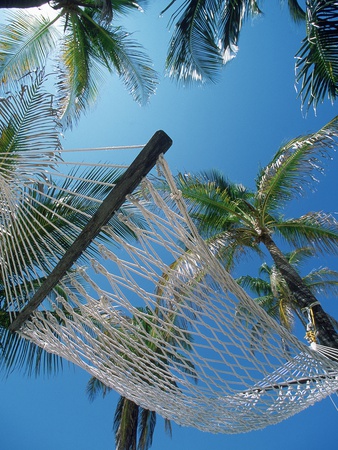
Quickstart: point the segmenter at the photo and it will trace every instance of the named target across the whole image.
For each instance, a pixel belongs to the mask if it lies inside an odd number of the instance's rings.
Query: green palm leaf
[[[116,450],[136,450],[138,422],[139,406],[133,402],[129,400],[124,397],[120,397],[115,413],[114,420],[113,430],[115,434]]]
[[[30,171],[36,173],[38,169],[39,154],[43,161],[49,160],[50,165],[57,161],[57,152],[61,146],[59,138],[59,127],[56,117],[56,111],[52,105],[52,96],[45,91],[44,84],[46,78],[43,71],[39,71],[34,74],[28,76],[22,79],[22,88],[19,94],[9,95],[1,100],[0,105],[0,136],[1,142],[0,167],[2,175],[5,176],[7,170],[15,163],[15,169],[18,174],[24,172]],[[31,165],[29,161],[30,153],[33,154]]]
[[[323,160],[329,157],[338,135],[338,116],[317,132],[309,135],[299,137],[290,141],[279,149],[270,163],[264,168],[260,172],[256,181],[257,189],[257,199],[259,203],[259,207],[263,216],[276,210],[282,208],[285,203],[289,201],[297,195],[302,195],[305,191],[304,187],[308,186],[312,188],[315,179],[314,174],[317,171],[321,172],[323,167]]]
[[[118,180],[123,172],[103,164],[83,172],[78,170],[66,175],[56,172],[60,147],[58,128],[52,101],[52,96],[44,91],[44,73],[38,71],[22,80],[24,87],[19,94],[10,94],[0,102],[0,138],[1,148],[0,159],[1,207],[3,211],[1,219],[1,258],[7,262],[3,267],[0,283],[0,328],[2,351],[0,368],[8,370],[25,367],[27,373],[40,372],[43,367],[48,372],[53,366],[56,370],[60,361],[53,355],[47,356],[44,351],[7,330],[9,323],[9,310],[13,314],[11,299],[15,298],[18,304],[24,306],[29,300],[30,296],[44,280],[43,274],[50,271],[97,209],[98,205],[111,189],[111,183]],[[136,238],[131,229],[126,224],[118,224],[114,217],[111,221],[116,233],[125,238]],[[120,213],[129,215],[131,220],[142,226],[145,220],[138,219],[131,204],[125,204]],[[60,176],[63,181],[57,183],[51,176],[47,177],[46,172]],[[112,240],[103,231],[97,239],[102,240]],[[56,294],[65,296],[65,292],[58,286]],[[92,252],[98,250],[93,246]]]
[[[174,32],[169,47],[166,63],[166,68],[170,77],[185,83],[193,81],[214,81],[219,73],[222,66],[237,55],[239,38],[244,21],[249,18],[261,13],[258,0],[185,0],[180,2],[172,0],[162,13],[167,12],[176,2],[181,4],[171,16],[169,24],[175,26]],[[337,95],[338,71],[338,60],[336,51],[338,43],[338,18],[336,1],[313,0],[306,2],[306,13],[302,7],[302,2],[295,0],[288,0],[288,7],[291,17],[296,22],[306,22],[306,29],[307,35],[297,55],[296,72],[296,82],[301,83],[300,94],[302,98],[302,104],[317,106],[327,96],[334,102]]]
[[[3,242],[7,253],[13,253],[11,260],[11,268],[22,267],[29,273],[37,267],[49,273],[51,264],[56,262],[61,258],[96,211],[100,202],[104,199],[110,190],[108,184],[119,178],[122,171],[100,166],[81,173],[77,171],[70,173],[63,183],[59,185],[51,180],[46,184],[48,188],[44,189],[37,183],[25,188],[22,195],[24,201],[16,205],[16,218],[11,224],[11,234],[8,238],[3,235]],[[109,222],[117,234],[124,239],[135,239],[135,235],[127,225],[113,216]],[[130,220],[142,227],[145,223],[135,212],[135,208],[130,204],[126,204],[118,211],[122,214],[130,216]],[[100,242],[112,242],[111,237],[102,231],[97,238]],[[89,255],[96,256],[98,249],[95,245],[88,248]],[[100,183],[91,183],[91,180],[100,180]],[[21,248],[20,253],[16,252],[15,248]]]
[[[48,353],[42,348],[20,336],[19,334],[7,331],[12,318],[8,310],[8,297],[15,296],[16,304],[24,306],[28,301],[30,294],[35,292],[46,277],[41,277],[31,280],[16,280],[17,284],[21,282],[21,289],[12,283],[11,289],[5,289],[1,281],[0,300],[0,346],[1,350],[0,359],[0,369],[6,377],[14,370],[23,370],[25,374],[29,376],[33,375],[56,373],[63,367],[63,359],[57,355],[52,353]],[[61,286],[57,286],[52,293],[54,301],[58,295],[67,298],[65,291]],[[68,289],[73,290],[71,280],[77,279],[77,275],[73,273],[68,277],[64,279]],[[21,293],[21,298],[16,294]]]
[[[305,327],[306,326],[300,309],[295,299],[287,287],[280,273],[275,266],[269,267],[265,262],[259,269],[260,277],[256,278],[248,275],[240,277],[236,279],[237,283],[257,296],[254,300],[258,304],[271,316],[281,323],[282,325],[291,330],[293,326],[295,313],[301,320]],[[338,272],[327,268],[314,269],[308,274],[302,278],[303,282],[310,290],[315,295],[327,296],[332,295],[336,296],[338,292]],[[314,252],[312,248],[305,247],[299,248],[285,255],[290,264],[296,268],[306,260],[309,256],[313,256]],[[336,328],[335,321],[330,316],[330,319]],[[247,310],[245,314],[251,314]]]
[[[208,237],[205,241],[212,254],[220,261],[228,271],[232,271],[236,264],[251,250],[255,251],[258,255],[262,255],[260,248],[254,240],[251,231],[242,227],[236,227],[219,233],[213,236]]]
[[[65,127],[70,127],[79,120],[81,113],[94,104],[97,98],[100,84],[102,84],[103,78],[102,69],[93,57],[92,42],[86,28],[86,24],[81,20],[80,9],[75,12],[71,12],[67,17],[67,31],[62,42],[61,53],[61,62],[59,66],[58,83],[58,97],[61,108],[60,118]]]
[[[175,30],[169,46],[169,50],[166,62],[166,66],[169,76],[184,82],[199,80],[199,81],[210,80],[218,72],[222,65],[222,56],[219,48],[215,42],[215,22],[210,20],[210,16],[214,13],[218,14],[217,8],[215,11],[216,2],[212,1],[204,0],[189,1],[187,0],[175,14],[176,15],[183,10],[183,14],[175,25]]]
[[[318,295],[325,295],[327,296],[332,295],[336,297],[338,296],[338,272],[327,268],[320,268],[312,271],[307,275],[303,278],[304,282],[310,287],[312,291]]]
[[[262,13],[256,1],[254,0],[229,0],[225,2],[221,12],[220,31],[220,36],[222,48],[223,64],[235,57],[237,53],[238,47],[237,47],[243,22],[248,17],[253,17]]]
[[[60,16],[58,16],[52,20],[46,17],[30,14],[26,11],[9,12],[7,24],[0,24],[0,76],[1,84],[3,89],[11,89],[16,88],[22,77],[28,73],[35,71],[37,67],[41,69],[46,66],[46,61],[48,57],[55,48],[57,41],[60,36],[59,30],[54,25]]]
[[[0,340],[2,348],[0,362],[0,369],[5,371],[5,376],[7,376],[14,370],[23,370],[24,373],[29,376],[33,375],[56,373],[60,370],[62,370],[63,364],[62,358],[52,353],[48,353],[42,348],[23,338],[17,334],[9,331],[0,325]]]
[[[239,285],[246,289],[248,289],[253,292],[258,296],[261,297],[266,296],[271,293],[271,286],[269,282],[261,278],[253,277],[249,275],[245,275],[237,278],[236,281]]]
[[[183,82],[196,80],[203,81],[212,81],[218,73],[221,67],[235,56],[237,52],[237,44],[243,21],[246,15],[254,15],[260,12],[256,0],[230,0],[226,1],[216,0],[186,0],[174,13],[171,18],[171,23],[175,23],[175,29],[169,47],[166,65],[169,76]],[[175,2],[173,1],[162,13],[166,11]]]
[[[223,231],[227,223],[241,222],[243,218],[243,210],[249,207],[249,202],[253,194],[242,185],[233,183],[223,178],[218,171],[200,172],[195,175],[187,175],[179,174],[176,178],[177,185],[188,202],[189,212],[198,224],[199,229],[204,237],[209,235],[209,229]]]
[[[134,10],[137,9],[143,11],[142,6],[146,6],[148,2],[148,0],[139,0],[136,2],[132,0],[110,0],[112,6],[113,12],[113,14],[117,13],[118,14],[125,14],[129,13],[130,10]]]
[[[290,14],[290,15],[295,22],[300,22],[304,21],[306,16],[305,12],[302,8],[297,0],[288,0],[288,6]]]
[[[338,254],[338,221],[330,214],[326,214],[322,212],[312,212],[295,219],[284,220],[277,224],[276,227],[277,231],[286,239],[296,247],[304,247],[306,246],[323,253]]]
[[[325,99],[326,95],[332,102],[336,99],[338,91],[338,58],[337,54],[338,38],[338,20],[337,3],[333,0],[326,1],[320,0],[312,0],[307,3],[307,11],[306,15],[307,25],[307,35],[303,42],[302,46],[296,56],[297,60],[296,67],[297,74],[296,81],[302,83],[299,94],[302,98],[302,104],[308,107],[312,105],[316,108],[317,104]]]
[[[106,385],[96,378],[95,377],[91,377],[88,382],[86,388],[86,392],[90,401],[94,401],[95,398],[100,394],[101,394],[103,398],[110,392],[111,392],[111,388]]]
[[[287,259],[290,263],[291,264],[296,267],[301,267],[301,266],[306,260],[308,258],[315,255],[315,253],[316,253],[314,249],[309,247],[299,247],[301,248],[297,248],[291,252],[286,254]]]
[[[112,12],[122,14],[133,8],[140,8],[137,3],[127,0],[115,0],[107,6],[106,0],[99,3],[89,0],[84,0],[80,7],[74,4],[61,3],[56,6],[61,11],[53,20],[23,12],[11,14],[7,25],[0,28],[0,74],[3,87],[7,84],[11,87],[20,82],[21,77],[27,73],[51,64],[51,57],[55,55],[56,67],[56,85],[63,125],[70,127],[79,120],[80,114],[86,111],[95,101],[105,73],[116,73],[135,100],[144,105],[157,87],[157,75],[150,60],[145,54],[142,47],[130,38],[128,33],[120,27],[111,26]],[[53,25],[58,21],[63,27],[63,34]]]
[[[139,436],[137,450],[148,450],[152,445],[153,437],[156,425],[156,412],[144,408],[140,408],[139,415],[138,432]]]
[[[141,104],[145,104],[154,92],[157,84],[157,77],[150,60],[144,53],[141,46],[129,38],[129,34],[120,27],[116,28],[106,23],[98,24],[98,15],[88,9],[83,10],[79,9],[74,12],[70,13],[67,20],[67,31],[62,48],[62,59],[61,72],[58,83],[60,101],[63,106],[62,115],[63,123],[67,126],[71,126],[73,122],[77,122],[81,113],[87,109],[96,99],[104,77],[104,70],[118,75],[135,100]]]

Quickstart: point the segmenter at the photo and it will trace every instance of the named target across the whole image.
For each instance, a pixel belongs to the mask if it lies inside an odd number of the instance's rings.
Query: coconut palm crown
[[[247,274],[236,279],[237,283],[255,295],[254,300],[273,318],[290,331],[294,330],[295,322],[295,317],[298,317],[306,330],[308,324],[304,318],[302,311],[289,288],[275,265],[270,265],[263,263],[260,267],[258,273],[258,278]],[[332,295],[336,297],[338,293],[338,272],[326,267],[311,270],[311,271],[301,278],[304,283],[316,297],[328,297]],[[314,250],[307,248],[298,248],[284,255],[289,263],[298,271],[305,261],[314,255]],[[330,318],[335,328],[337,328],[337,323],[331,316]]]
[[[2,90],[15,90],[22,76],[39,68],[50,67],[55,74],[55,83],[59,104],[60,118],[64,127],[70,127],[78,121],[81,115],[96,101],[104,78],[107,73],[116,73],[134,99],[141,104],[146,104],[157,85],[157,75],[152,67],[152,63],[139,44],[120,25],[115,25],[115,21],[118,16],[133,10],[141,10],[141,6],[130,0],[117,0],[98,2],[89,0],[77,1],[68,1],[51,2],[55,15],[32,14],[26,10],[11,11],[6,13],[7,23],[0,25],[0,77]]]
[[[283,215],[285,206],[295,198],[304,194],[307,187],[312,187],[315,179],[314,174],[322,169],[324,160],[330,156],[335,146],[338,133],[338,117],[335,117],[331,122],[315,133],[293,139],[281,147],[267,166],[261,169],[256,180],[256,190],[251,190],[225,179],[218,171],[203,172],[196,175],[178,173],[177,180],[178,187],[189,204],[191,214],[201,234],[207,241],[211,250],[230,270],[242,253],[251,250],[261,253],[264,248],[268,251],[274,263],[293,295],[300,309],[313,308],[319,333],[318,338],[323,345],[338,347],[338,337],[331,322],[314,295],[305,284],[297,272],[284,255],[277,242],[286,242],[293,248],[309,247],[317,252],[336,255],[338,251],[338,222],[334,215],[321,211],[309,212],[299,217],[286,219]]]

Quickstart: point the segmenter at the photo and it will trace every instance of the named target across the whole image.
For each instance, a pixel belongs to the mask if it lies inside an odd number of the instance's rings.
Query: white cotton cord
[[[60,150],[60,154],[66,153],[79,152],[88,152],[109,151],[114,151],[129,150],[140,149],[144,147],[144,143],[143,145],[122,146],[110,146],[104,147],[86,148],[68,149],[64,149]]]
[[[61,220],[71,226],[76,232],[80,232],[81,228],[77,226],[72,222],[68,220],[63,216],[54,212],[53,213],[53,217],[55,217]],[[91,215],[78,210],[70,205],[63,204],[68,210],[73,211],[79,213],[85,217],[87,218],[91,218]],[[47,220],[45,215],[36,210],[37,215],[43,219],[50,225],[55,229],[56,228],[52,221],[51,220]],[[44,203],[36,198],[30,195],[27,195],[27,198],[35,202],[35,203],[43,208],[44,207]],[[48,195],[44,195],[45,199],[49,198],[50,200],[54,200],[54,198],[53,197]],[[54,239],[54,244],[59,245],[55,240]],[[46,207],[44,212],[49,212]],[[98,201],[99,205],[102,202]],[[60,204],[63,203],[61,199]],[[34,191],[37,192],[37,190]],[[60,249],[62,248],[61,246]]]
[[[7,208],[11,211],[11,217],[3,217],[2,247],[5,254],[3,252],[3,260],[9,262],[3,265],[4,272],[3,273],[4,279],[12,280],[12,288],[7,288],[6,293],[8,300],[14,305],[13,297],[24,298],[25,292],[29,290],[28,286],[32,286],[29,279],[31,275],[24,269],[25,265],[19,263],[24,261],[22,254],[22,250],[25,250],[29,259],[31,248],[27,249],[27,241],[25,237],[25,231],[22,231],[20,223],[26,223],[26,216],[22,222],[13,220],[15,217],[19,217],[20,210],[14,202],[12,196],[7,194],[6,198],[3,198],[3,204],[7,204]],[[21,229],[21,237],[20,242],[17,233],[17,228]],[[37,273],[33,266],[32,272],[37,278]],[[13,280],[21,280],[21,282],[15,284]]]
[[[329,397],[333,405],[337,412],[338,412],[338,407],[334,400],[333,401],[332,395],[329,395]],[[337,394],[336,395],[337,397]]]
[[[89,219],[93,216],[83,211],[80,211],[75,207],[68,203],[67,205],[63,202],[61,197],[61,199],[59,202],[65,206],[69,211],[73,211]],[[70,224],[73,229],[77,231],[81,231],[81,228],[78,227],[73,223],[65,219],[65,217],[58,214],[54,213],[54,217],[58,217],[64,222]],[[27,198],[33,201],[43,209],[45,205],[43,201],[36,200],[37,198],[27,194]],[[55,201],[54,197],[48,194],[44,194],[44,199],[50,199],[51,201]],[[100,200],[93,199],[93,204],[97,203],[98,206],[103,202]],[[82,199],[91,200],[91,197],[83,196],[79,195]],[[32,192],[38,193],[39,191],[38,189],[32,188]],[[65,196],[66,197],[72,191],[68,191]],[[45,217],[43,214],[39,214],[42,218]],[[51,221],[46,221],[49,222],[51,225]]]
[[[9,269],[6,276],[10,279],[22,280],[19,283],[13,286],[14,291],[10,290],[10,295],[12,299],[13,306],[16,304],[15,297],[18,296],[18,298],[27,299],[27,294],[31,293],[35,290],[33,286],[32,281],[40,279],[42,275],[45,275],[45,270],[41,263],[44,261],[47,266],[51,266],[50,261],[45,259],[41,252],[37,253],[32,245],[36,239],[32,236],[30,236],[30,231],[27,226],[26,234],[23,234],[20,242],[17,242],[16,233],[14,234],[14,238],[7,247],[10,249],[11,259],[14,263],[9,265]],[[26,257],[30,263],[30,270],[25,270],[27,261]],[[15,309],[21,310],[25,304],[23,302],[22,304]],[[35,258],[35,264],[32,264],[32,254]],[[14,264],[15,269],[15,273],[13,273],[11,268]],[[22,250],[25,250],[26,258],[23,257]]]
[[[312,349],[325,356],[328,358],[338,361],[338,349],[321,345],[317,343],[311,343],[311,345],[310,345]]]
[[[55,172],[59,159],[56,157],[54,152],[50,152],[50,154],[38,153],[32,153],[28,151],[23,153],[17,152],[14,154],[0,154],[1,166],[1,174],[12,186],[15,182],[20,187],[23,183],[32,182],[37,179],[37,176],[47,170],[50,172]]]
[[[48,241],[45,240],[44,244],[48,250],[48,255],[45,255],[46,252],[40,248],[38,243],[33,234],[30,230],[31,225],[41,226],[37,220],[39,218],[47,223],[54,230],[58,231],[52,221],[46,218],[45,214],[43,212],[36,210],[35,211],[37,218],[33,216],[29,209],[25,209],[26,217],[26,223],[27,225],[25,230],[28,235],[33,241],[35,245],[39,248],[39,253],[45,262],[51,267],[52,263],[48,261],[52,258],[57,259],[57,255],[53,249],[49,244],[49,241],[53,243],[56,249],[57,249],[62,253],[64,253],[64,248],[52,234],[49,234]],[[66,220],[61,216],[55,213],[55,217],[57,217],[70,225],[75,231],[80,232],[80,229],[70,222]],[[39,202],[34,199],[37,204],[43,207],[43,203]],[[63,235],[66,238],[70,237],[63,234]],[[41,271],[42,269],[41,265],[40,267]],[[59,234],[62,235],[61,231]]]
[[[82,161],[83,162],[75,161],[70,161],[66,160],[68,161],[62,161],[58,162],[58,166],[66,166],[71,167],[75,166],[78,167],[82,167],[84,166],[89,168],[90,167],[96,167],[94,168],[100,167],[116,169],[126,169],[130,166],[126,164],[115,164],[107,162],[93,162],[93,163]]]
[[[102,203],[102,200],[79,193],[78,192],[75,196],[82,199],[91,201],[91,202],[99,204]],[[65,197],[68,195],[74,195],[74,191],[70,189],[62,188],[62,192],[64,193]],[[45,183],[40,183],[42,184],[48,188],[58,188],[58,186],[56,186],[48,182],[43,182]],[[53,197],[49,196],[48,193],[44,193],[45,198],[49,198],[53,199]],[[32,190],[36,192],[38,191],[36,188],[32,187]]]
[[[83,175],[84,176],[79,176],[71,175],[66,173],[58,172],[57,176],[55,174],[51,174],[54,181],[57,177],[59,180],[65,180],[68,182],[72,180],[76,181],[77,182],[81,182],[88,183],[88,179]],[[51,183],[46,180],[40,183],[50,188],[58,188],[58,189],[63,191],[64,192],[73,193],[73,191],[65,189],[65,188],[59,185],[56,185]],[[96,180],[92,180],[92,184],[99,186],[107,186],[112,188],[116,185],[115,184],[111,182],[104,182]],[[98,166],[97,164],[93,164],[93,167],[99,167],[109,168],[110,166],[108,166],[104,164]],[[95,202],[95,198],[93,198],[87,197],[89,198]],[[116,166],[111,166],[113,168],[117,169],[116,168]]]

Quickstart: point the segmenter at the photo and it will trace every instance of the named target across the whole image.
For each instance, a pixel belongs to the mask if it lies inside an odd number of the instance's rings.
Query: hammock
[[[48,281],[53,271],[83,231],[70,220],[66,227],[54,226],[54,217],[48,208],[48,203],[56,200],[65,208],[60,210],[60,221],[73,211],[82,217],[85,225],[92,219],[92,212],[77,211],[77,199],[83,201],[88,185],[98,186],[88,201],[103,205],[102,172],[100,184],[92,175],[82,176],[68,169],[73,164],[65,161],[66,154],[61,152],[53,163],[49,160],[43,167],[43,176],[29,177],[22,181],[22,171],[1,180],[1,272],[13,329],[33,343],[74,363],[122,395],[142,406],[180,424],[215,433],[240,433],[262,428],[281,421],[338,390],[338,364],[300,341],[280,326],[246,294],[217,260],[195,229],[163,155],[159,156],[157,162],[158,173],[146,176],[136,191],[128,196],[115,216],[99,226],[99,232],[59,279],[51,283],[32,311],[26,307]],[[50,230],[43,246],[32,230],[48,226]],[[103,187],[112,188],[117,186],[105,179]],[[162,191],[155,188],[159,182],[168,187]],[[128,230],[131,238],[125,239],[122,230]],[[102,171],[114,166],[102,163]],[[64,178],[66,183],[57,182],[58,178]],[[61,170],[63,163],[68,170]]]

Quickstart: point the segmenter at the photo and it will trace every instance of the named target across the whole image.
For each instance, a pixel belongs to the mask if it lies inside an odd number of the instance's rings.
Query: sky
[[[156,94],[147,106],[142,108],[134,102],[117,78],[107,78],[98,103],[71,132],[66,132],[63,141],[64,148],[94,147],[141,144],[147,142],[157,129],[163,129],[174,141],[166,157],[173,172],[182,171],[194,172],[214,168],[219,169],[232,180],[253,188],[258,168],[267,164],[282,143],[294,137],[319,129],[337,114],[337,106],[327,102],[319,106],[315,115],[312,110],[305,114],[301,109],[294,85],[294,56],[304,35],[303,28],[292,23],[285,8],[281,8],[278,2],[264,2],[264,16],[252,22],[247,22],[241,35],[238,56],[222,71],[216,84],[182,87],[164,76],[164,59],[170,34],[167,25],[170,16],[158,17],[166,2],[162,0],[149,5],[144,14],[135,14],[123,23],[145,47],[152,58],[161,78]],[[18,372],[13,372],[7,380],[1,380],[0,422],[1,426],[0,450],[106,450],[114,448],[114,437],[111,430],[117,395],[113,394],[90,403],[84,392],[89,374],[72,366],[51,377],[28,378]],[[163,421],[159,417],[152,450],[204,450],[208,448],[233,450],[251,448],[263,450],[312,450],[324,448],[336,448],[336,427],[338,423],[338,397],[334,396],[281,423],[258,431],[240,435],[211,434],[173,424],[172,439],[164,433]],[[301,214],[310,210],[338,211],[336,202],[338,161],[336,156],[328,163],[324,175],[320,177],[316,192],[294,203],[284,215]],[[314,262],[315,267],[326,266],[338,270],[337,258],[323,258]],[[330,298],[323,301],[324,307],[338,318],[337,299]],[[95,155],[86,154],[86,158],[95,159]]]

